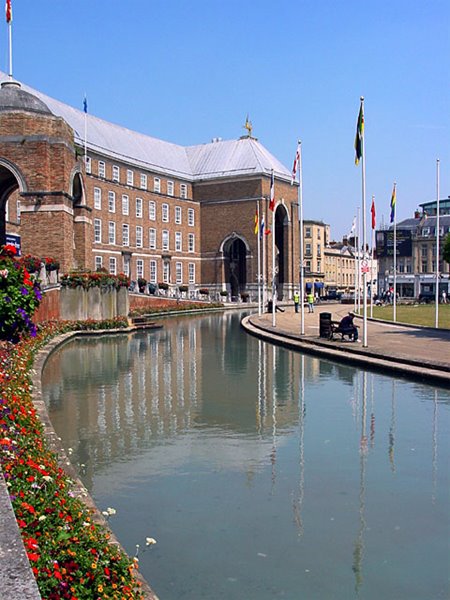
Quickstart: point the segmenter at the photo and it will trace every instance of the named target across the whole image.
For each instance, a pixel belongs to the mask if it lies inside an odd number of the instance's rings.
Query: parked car
[[[325,296],[324,299],[329,300],[335,300],[340,301],[342,297],[342,293],[341,293],[336,290],[329,290]]]

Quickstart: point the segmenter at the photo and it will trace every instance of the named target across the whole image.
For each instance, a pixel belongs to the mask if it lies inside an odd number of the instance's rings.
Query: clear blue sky
[[[365,96],[367,208],[375,194],[378,224],[389,219],[389,204],[393,181],[397,182],[397,220],[410,217],[419,203],[436,199],[436,158],[440,158],[441,199],[450,195],[450,8],[449,0],[276,0],[19,0],[13,0],[13,76],[51,96],[82,109],[83,96],[87,94],[90,114],[183,146],[209,142],[214,136],[232,140],[246,133],[242,127],[248,112],[254,135],[290,169],[298,138],[302,139],[305,218],[322,219],[331,225],[332,237],[337,239],[350,230],[356,206],[361,204],[361,172],[354,164],[354,138],[360,95]],[[0,69],[7,71],[7,29],[4,17],[0,30],[3,60]]]

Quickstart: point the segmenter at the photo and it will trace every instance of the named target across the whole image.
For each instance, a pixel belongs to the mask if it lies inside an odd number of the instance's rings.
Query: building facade
[[[258,284],[258,256],[265,256],[262,278],[270,291],[274,277],[280,299],[290,296],[299,276],[299,262],[297,184],[291,186],[291,173],[255,138],[248,134],[236,140],[217,140],[197,146],[184,147],[147,136],[107,122],[75,109],[0,74],[1,85],[0,94],[0,237],[3,242],[7,235],[19,237],[22,252],[42,257],[53,256],[60,261],[62,271],[103,268],[112,273],[124,272],[134,280],[142,278],[153,284],[165,283],[173,293],[181,286],[187,286],[192,295],[205,286],[213,294],[225,290],[234,298],[245,292],[256,295]],[[255,229],[257,216],[265,221],[265,233],[260,241]],[[275,210],[269,210],[272,171],[274,175]],[[272,253],[272,235],[275,239],[274,261]]]

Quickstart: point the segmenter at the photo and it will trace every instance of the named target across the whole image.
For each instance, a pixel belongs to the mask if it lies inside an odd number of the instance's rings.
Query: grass
[[[435,304],[405,305],[399,304],[396,308],[397,317],[395,321],[403,323],[433,327],[435,326]],[[393,321],[393,308],[391,304],[384,306],[373,306],[373,317],[379,319],[389,321]],[[439,304],[439,328],[450,329],[450,304]],[[368,307],[368,315],[370,315],[370,307]]]

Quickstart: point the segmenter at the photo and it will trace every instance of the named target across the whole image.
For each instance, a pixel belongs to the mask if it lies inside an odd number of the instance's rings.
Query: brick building
[[[0,94],[0,239],[4,240],[5,233],[20,235],[22,253],[58,257],[63,271],[79,268],[105,268],[112,273],[125,272],[134,280],[141,277],[154,284],[167,283],[173,292],[181,285],[187,285],[192,294],[202,286],[215,293],[225,289],[234,298],[244,291],[256,294],[258,267],[258,237],[255,233],[255,215],[258,209],[272,233],[263,237],[266,261],[265,280],[270,288],[272,279],[272,246],[271,235],[275,235],[276,279],[280,296],[289,296],[299,277],[297,184],[291,185],[291,173],[251,134],[228,142],[217,139],[202,145],[183,147],[129,130],[73,108],[0,74],[1,85]],[[274,170],[276,207],[274,213],[268,210],[271,171]]]

